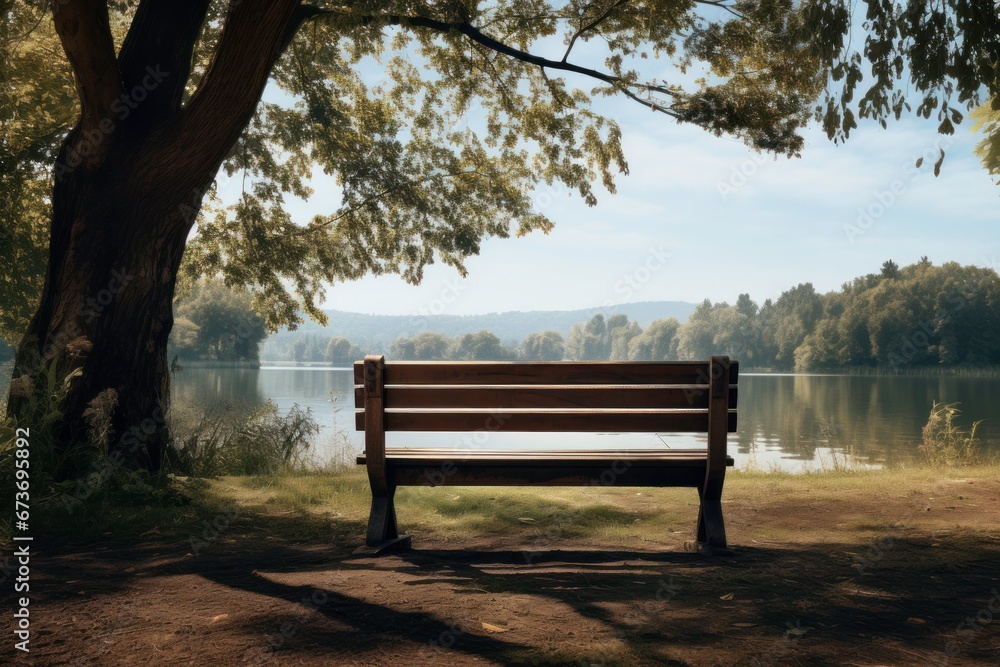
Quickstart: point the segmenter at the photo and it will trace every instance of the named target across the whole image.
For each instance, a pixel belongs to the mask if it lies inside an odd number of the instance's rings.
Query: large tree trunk
[[[172,322],[172,303],[176,278],[186,241],[203,193],[212,180],[211,176],[173,175],[151,159],[160,151],[138,150],[130,141],[128,147],[113,147],[97,165],[63,171],[54,188],[49,271],[41,303],[18,353],[15,375],[32,375],[36,386],[43,382],[38,371],[57,363],[58,377],[69,378],[69,391],[59,408],[62,415],[54,435],[64,447],[87,439],[88,426],[96,417],[84,415],[101,394],[100,410],[110,411],[111,439],[105,444],[123,463],[158,470],[167,444],[166,413],[169,397],[166,345]],[[14,414],[24,414],[29,402],[18,382],[19,392],[12,392],[9,405]]]
[[[169,396],[166,344],[172,325],[172,302],[178,270],[202,197],[258,105],[271,68],[303,20],[316,12],[299,6],[296,0],[246,0],[232,5],[211,64],[186,106],[180,106],[191,67],[192,53],[209,1],[142,0],[119,55],[115,54],[104,0],[68,0],[53,4],[55,26],[76,76],[82,111],[79,124],[66,138],[55,171],[48,272],[40,306],[19,349],[7,410],[23,421],[31,421],[33,400],[43,399],[44,371],[56,364],[58,378],[69,383],[53,433],[61,450],[107,431],[90,427],[103,415],[112,429],[107,448],[122,464],[158,470],[169,442],[165,417]]]

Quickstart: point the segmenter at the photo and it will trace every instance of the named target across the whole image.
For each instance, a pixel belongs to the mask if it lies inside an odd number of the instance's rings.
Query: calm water
[[[985,419],[979,431],[985,450],[1000,451],[1000,422],[996,404],[1000,393],[1000,378],[872,377],[818,375],[744,375],[740,377],[739,430],[730,436],[730,449],[738,467],[747,465],[750,458],[764,469],[800,470],[830,462],[835,455],[854,462],[874,465],[909,460],[916,456],[922,430],[933,402],[961,402],[964,426],[977,419]],[[359,451],[363,448],[363,434],[354,431],[352,371],[346,369],[264,367],[260,370],[236,369],[186,369],[174,376],[174,399],[203,405],[217,400],[256,403],[272,399],[283,411],[295,404],[311,409],[325,430],[313,445],[318,458],[329,457],[336,428],[344,431]],[[420,444],[469,445],[490,448],[540,447],[655,448],[704,445],[704,437],[679,435],[661,437],[654,434],[389,434],[388,445]]]

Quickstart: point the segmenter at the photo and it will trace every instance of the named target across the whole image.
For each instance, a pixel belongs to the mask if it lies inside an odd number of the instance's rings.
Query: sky
[[[474,314],[520,310],[565,310],[639,301],[733,301],[745,291],[759,303],[797,284],[810,281],[820,293],[836,289],[854,277],[877,271],[888,258],[903,266],[928,256],[936,265],[947,261],[1000,268],[1000,189],[972,152],[978,138],[967,119],[950,138],[937,135],[935,122],[905,118],[886,129],[864,122],[844,145],[833,145],[817,127],[808,128],[802,157],[790,159],[756,154],[736,139],[716,137],[624,99],[602,100],[600,110],[619,121],[631,174],[618,176],[615,196],[598,189],[599,205],[590,208],[563,188],[543,189],[534,192],[535,207],[556,222],[551,233],[484,241],[480,255],[467,260],[468,277],[462,279],[453,268],[438,264],[428,267],[421,286],[410,286],[397,276],[370,277],[330,287],[323,307],[371,314]],[[307,202],[292,202],[288,209],[304,225],[313,215],[333,213],[340,202],[332,179],[318,174],[312,184],[316,194]],[[947,156],[939,178],[931,172],[941,147]],[[925,158],[921,170],[914,166],[919,157]]]

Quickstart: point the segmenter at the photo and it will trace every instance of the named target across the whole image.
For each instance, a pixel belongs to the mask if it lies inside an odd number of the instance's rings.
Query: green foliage
[[[529,335],[521,345],[521,358],[530,361],[561,361],[564,356],[564,340],[562,335],[555,331],[550,330]]]
[[[457,340],[450,350],[449,357],[456,360],[506,360],[514,358],[515,352],[506,348],[497,336],[490,332],[483,330],[477,333],[465,334]]]
[[[768,301],[753,315],[741,320],[731,319],[729,331],[740,334],[735,340],[726,337],[726,304],[713,305],[709,316],[694,318],[685,327],[700,319],[713,322],[705,331],[712,333],[711,347],[746,361],[753,367],[803,371],[866,367],[895,371],[910,367],[1000,364],[1000,280],[994,270],[949,263],[934,267],[927,258],[902,269],[891,260],[884,263],[879,272],[857,278],[843,286],[841,291],[820,295],[807,283],[784,292],[775,303]],[[745,303],[747,313],[754,311]]]
[[[325,361],[336,366],[349,366],[355,361],[359,360],[363,355],[360,348],[344,337],[331,337],[327,345],[325,355]]]
[[[59,406],[74,382],[79,381],[80,371],[66,372],[65,367],[73,365],[74,357],[87,352],[87,344],[79,339],[68,344],[65,354],[52,360],[43,371],[33,377],[23,376],[12,381],[11,395],[27,399],[26,407],[18,416],[8,415],[0,422],[0,479],[13,480],[15,476],[15,455],[17,438],[24,437],[29,442],[32,507],[43,513],[53,511],[73,513],[84,504],[92,515],[113,507],[152,505],[164,506],[185,504],[187,497],[175,488],[167,477],[131,468],[127,459],[110,451],[114,434],[110,424],[110,417],[118,398],[113,389],[102,392],[87,407],[83,415],[90,427],[87,441],[76,441],[70,448],[59,448],[54,430],[61,417]]]
[[[706,299],[696,309],[688,321],[678,331],[678,353],[682,358],[697,359],[705,359],[714,353],[714,330],[711,321],[714,309],[711,302]]]
[[[428,332],[422,332],[411,338],[402,337],[393,341],[390,350],[390,358],[410,360],[440,360],[449,358],[449,352],[454,346],[454,342],[446,336],[438,333]]]
[[[937,466],[976,465],[980,460],[980,441],[976,436],[977,430],[982,421],[975,421],[969,429],[963,429],[954,423],[959,414],[958,403],[943,404],[935,402],[931,409],[928,421],[922,432],[922,443],[918,448],[930,465]]]
[[[1000,280],[994,270],[948,263],[935,267],[925,260],[892,272],[867,275],[845,285],[841,292],[822,296],[823,317],[803,341],[803,349],[796,352],[796,369],[803,370],[849,366],[877,366],[895,370],[910,366],[992,365],[1000,362],[1000,335],[996,334],[1000,319]]]
[[[567,358],[575,360],[586,360],[607,359],[609,352],[609,339],[607,333],[607,325],[603,314],[598,313],[585,323],[575,325],[571,328],[566,341],[565,352]]]
[[[44,280],[48,239],[46,210],[43,204],[47,199],[48,183],[36,174],[18,165],[8,165],[8,156],[0,155],[0,223],[0,266],[5,267],[0,273],[0,345],[4,348],[18,344],[38,303]],[[5,351],[0,351],[0,360],[6,356]]]
[[[819,295],[810,283],[800,284],[759,306],[746,294],[740,294],[735,305],[702,301],[683,325],[674,317],[656,320],[644,329],[621,313],[606,318],[600,313],[572,326],[565,342],[556,331],[528,335],[516,352],[488,330],[453,338],[429,332],[394,340],[387,353],[390,359],[431,360],[461,359],[586,360],[697,360],[721,353],[743,362],[745,367],[797,371],[876,368],[895,372],[906,368],[991,366],[1000,364],[1000,278],[994,270],[949,263],[936,267],[925,257],[915,264],[901,268],[890,260],[878,272],[862,276],[844,285],[842,290]],[[295,340],[298,352],[313,349],[312,336]]]
[[[550,230],[554,221],[533,207],[531,195],[537,186],[559,183],[593,205],[597,183],[614,193],[616,175],[627,172],[620,126],[595,108],[594,99],[613,95],[717,135],[734,135],[756,149],[795,156],[802,148],[801,129],[811,119],[821,122],[831,140],[842,141],[865,117],[883,125],[911,110],[950,135],[983,93],[996,94],[1000,23],[992,0],[907,0],[901,4],[867,0],[854,17],[847,2],[772,0],[589,2],[552,3],[536,0],[504,0],[500,2],[358,2],[326,7],[297,32],[273,70],[270,90],[225,161],[220,177],[241,179],[240,200],[227,207],[210,192],[184,260],[188,276],[222,274],[227,284],[247,286],[269,329],[300,322],[303,312],[321,321],[324,284],[393,272],[418,283],[427,264],[439,260],[464,273],[465,259],[479,253],[483,239]],[[0,263],[20,270],[0,273],[0,335],[16,341],[38,297],[45,266],[47,191],[59,147],[79,111],[70,69],[42,3],[6,3],[3,14],[0,102]],[[300,227],[287,212],[288,197],[310,197],[310,175],[318,169],[337,178],[341,204]],[[186,88],[189,96],[204,76],[226,24],[229,2],[214,0],[206,12]],[[119,46],[135,15],[135,3],[108,3],[114,43]],[[544,62],[539,55],[561,40],[566,46],[563,58]],[[780,358],[792,363],[787,345]]]
[[[938,7],[916,0],[898,8],[876,0],[868,1],[867,46],[858,53],[848,3],[740,0],[730,4],[731,14],[681,0],[633,3],[469,3],[429,6],[361,3],[322,18],[298,35],[275,71],[274,81],[295,103],[289,107],[264,103],[225,167],[227,174],[247,173],[254,184],[239,204],[204,216],[190,254],[193,272],[220,269],[235,282],[254,284],[267,294],[269,324],[296,320],[296,298],[279,288],[281,277],[294,280],[305,311],[320,317],[311,305],[322,292],[322,281],[351,279],[367,273],[397,272],[414,283],[434,256],[464,272],[464,259],[479,252],[481,238],[550,229],[552,221],[531,208],[530,191],[539,184],[560,181],[590,204],[597,200],[591,182],[598,179],[613,192],[615,173],[627,170],[617,123],[594,112],[591,97],[620,94],[715,134],[734,134],[757,149],[795,155],[801,148],[800,128],[812,117],[821,120],[831,139],[844,140],[861,117],[884,123],[910,109],[903,88],[923,98],[916,113],[927,118],[936,113],[939,132],[950,134],[963,115],[958,108],[977,102],[981,84],[997,85],[988,60],[996,58],[1000,24],[990,3],[949,0]],[[606,71],[614,78],[590,92],[570,88],[567,79],[524,60],[499,56],[457,29],[444,34],[428,29],[395,27],[392,21],[365,18],[371,12],[382,17],[396,12],[474,27],[524,51],[554,36],[604,50]],[[311,162],[338,176],[345,195],[339,210],[315,218],[301,234],[281,209],[284,195],[308,192],[304,177]],[[360,75],[357,64],[367,58],[383,58],[385,79],[374,86]],[[647,84],[643,59],[662,57],[667,80]],[[592,345],[571,355],[586,358],[606,356]],[[862,80],[863,61],[869,60],[876,76]],[[680,82],[696,71],[705,73],[687,88]],[[786,345],[781,358],[791,365],[793,346]],[[258,261],[265,246],[272,261]]]
[[[220,361],[240,361],[259,362],[259,346],[267,336],[263,319],[254,312],[252,296],[244,290],[227,288],[220,280],[197,281],[175,304],[175,325],[171,332],[170,344],[171,354],[175,354],[182,359]]]
[[[631,343],[642,333],[642,329],[637,322],[629,322],[626,317],[625,320],[620,326],[610,326],[614,316],[609,321],[610,352],[609,359],[618,361],[629,359],[629,352]]]
[[[387,353],[396,338],[414,338],[417,325],[420,329],[441,334],[449,339],[484,329],[492,332],[505,342],[525,340],[530,335],[552,330],[559,333],[565,338],[573,325],[590,319],[596,312],[606,312],[606,316],[625,313],[632,321],[647,322],[672,316],[685,321],[694,308],[693,304],[675,301],[651,301],[620,304],[603,309],[598,308],[548,311],[512,311],[474,315],[374,315],[330,309],[325,311],[329,320],[329,327],[323,327],[311,319],[293,330],[284,328],[270,335],[261,348],[261,358],[269,360],[291,360],[293,340],[303,338],[307,346],[312,345],[311,339],[315,336],[316,344],[324,350],[331,336],[343,336],[360,347],[363,354]]]
[[[33,3],[4,2],[0,33],[0,195],[0,283],[0,338],[13,345],[20,342],[41,293],[46,266],[52,166],[62,138],[75,121],[78,111],[71,71],[59,47],[51,23]]]
[[[597,313],[587,323],[575,325],[571,328],[565,346],[565,356],[570,359],[587,360],[627,359],[630,342],[641,333],[641,329],[635,321],[630,323],[627,315],[621,314],[611,315],[606,321],[603,314]]]
[[[319,330],[308,333],[295,332],[294,336],[289,336],[279,340],[276,345],[268,340],[269,348],[264,349],[261,354],[265,355],[267,361],[293,361],[301,363],[324,363],[336,366],[347,366],[376,350],[363,344],[359,345],[344,336],[331,336],[323,331]]]
[[[172,425],[175,440],[172,450],[174,472],[200,477],[212,477],[225,474],[240,475],[263,475],[303,469],[309,462],[306,455],[310,439],[319,433],[319,426],[309,409],[303,410],[295,405],[284,415],[280,414],[276,405],[269,401],[261,406],[248,410],[232,404],[221,403],[210,406],[193,418],[179,418],[176,410]]]
[[[24,376],[11,381],[10,396],[27,399],[20,415],[5,415],[0,427],[0,473],[13,473],[13,457],[19,429],[27,429],[30,436],[33,489],[45,490],[53,480],[63,478],[86,469],[102,452],[81,442],[69,449],[59,449],[53,429],[62,417],[59,406],[81,374],[79,369],[69,372],[65,369],[73,367],[75,358],[87,352],[85,342],[78,340],[69,344],[64,355],[55,358],[43,366],[39,363],[43,370],[32,377]],[[13,478],[5,475],[4,480]]]
[[[628,360],[656,361],[677,359],[678,345],[677,333],[680,327],[680,322],[675,318],[671,317],[654,321],[644,330],[630,341],[629,345]]]
[[[991,175],[1000,175],[1000,96],[995,96],[973,111],[970,117],[975,121],[971,130],[979,132],[984,136],[977,144],[975,149],[983,164]]]

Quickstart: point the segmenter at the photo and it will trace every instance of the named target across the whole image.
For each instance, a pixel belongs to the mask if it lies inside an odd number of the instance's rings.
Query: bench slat
[[[708,407],[708,386],[658,385],[516,385],[486,386],[458,385],[404,385],[385,387],[385,408],[580,408],[680,408],[703,409]],[[355,406],[363,408],[364,386],[355,386]],[[735,407],[737,400],[737,389],[734,385],[730,390],[729,405]]]
[[[490,432],[588,432],[635,433],[652,432],[667,433],[690,432],[696,433],[707,432],[709,422],[707,410],[653,410],[649,409],[585,410],[480,410],[470,409],[436,410],[397,409],[384,411],[385,431],[433,431],[448,432],[484,430]],[[365,412],[359,409],[356,413],[356,428],[364,430]],[[729,411],[729,432],[736,431],[736,411]]]
[[[669,460],[660,459],[632,460],[613,457],[586,460],[539,457],[533,460],[513,460],[503,456],[494,459],[484,458],[459,462],[449,459],[388,459],[387,475],[395,486],[510,486],[533,485],[562,486],[620,486],[641,487],[698,486],[705,477],[707,464],[706,457],[676,457]]]
[[[553,461],[561,465],[568,461],[590,461],[605,462],[626,461],[630,462],[643,461],[666,461],[671,462],[690,459],[704,461],[707,457],[707,449],[646,449],[612,450],[583,449],[569,450],[482,450],[424,447],[417,448],[403,447],[395,448],[391,447],[386,449],[386,459],[390,464],[401,463],[436,461],[444,463],[498,461],[523,461],[528,462]],[[356,457],[359,465],[366,464],[366,455],[361,454]]]
[[[709,371],[707,362],[442,362],[411,362],[395,361],[385,366],[384,381],[386,385],[439,384],[541,384],[545,385],[560,384],[708,384]],[[356,384],[363,384],[364,378],[363,366],[356,362],[354,369]],[[737,365],[734,361],[731,381],[735,383]]]

